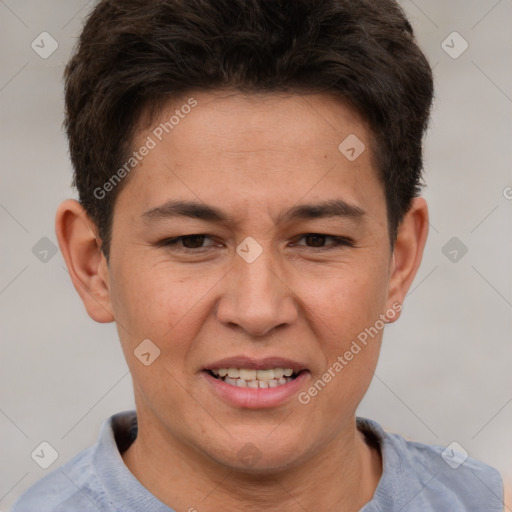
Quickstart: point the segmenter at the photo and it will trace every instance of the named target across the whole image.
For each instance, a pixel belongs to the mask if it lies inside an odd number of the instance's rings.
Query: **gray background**
[[[512,0],[417,0],[402,2],[436,73],[437,96],[430,130],[426,143],[426,197],[430,205],[431,229],[423,264],[407,298],[401,321],[386,328],[382,355],[374,381],[358,412],[409,438],[444,446],[456,440],[471,455],[498,467],[510,481],[512,474],[512,371],[511,323],[512,301],[512,199],[511,140],[512,75],[510,67]],[[93,442],[104,419],[117,411],[133,408],[131,382],[113,324],[98,325],[88,317],[70,281],[60,252],[41,261],[47,238],[55,245],[54,217],[59,201],[75,195],[71,187],[71,171],[62,124],[63,114],[62,71],[91,3],[75,0],[58,1],[0,0],[0,133],[1,155],[0,220],[1,224],[0,309],[1,330],[0,391],[0,511],[5,511],[28,486]],[[57,450],[59,457],[46,472],[33,461],[30,454],[44,440]],[[48,31],[60,46],[51,56],[44,60],[30,46],[42,31]],[[449,55],[442,45],[453,55],[463,48],[461,39],[449,35],[456,30],[470,46],[458,59]],[[445,246],[455,236],[459,247]],[[469,250],[462,258],[461,243]]]

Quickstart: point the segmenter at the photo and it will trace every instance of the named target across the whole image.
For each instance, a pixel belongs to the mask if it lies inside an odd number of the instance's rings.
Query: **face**
[[[256,452],[258,460],[255,470],[290,467],[321,452],[353,425],[355,411],[369,385],[377,361],[385,312],[398,314],[390,288],[393,260],[389,240],[384,190],[373,164],[369,128],[352,108],[327,95],[245,95],[227,92],[205,93],[201,91],[169,104],[157,122],[136,134],[133,147],[153,146],[132,171],[116,202],[108,272],[109,300],[133,380],[140,423],[174,443],[226,466],[241,469],[247,466],[246,451]],[[179,120],[168,133],[161,126],[179,109]],[[181,108],[192,96],[197,103],[192,109]],[[351,135],[349,147],[339,145]]]

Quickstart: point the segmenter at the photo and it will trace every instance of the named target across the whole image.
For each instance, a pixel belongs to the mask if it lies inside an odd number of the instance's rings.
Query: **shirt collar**
[[[114,415],[105,422],[101,428],[97,445],[93,455],[93,465],[106,494],[107,499],[114,509],[126,512],[139,512],[143,510],[147,512],[176,512],[155,497],[138,481],[125,464],[120,454],[127,449],[136,437],[137,431],[137,417],[135,411],[126,411]]]

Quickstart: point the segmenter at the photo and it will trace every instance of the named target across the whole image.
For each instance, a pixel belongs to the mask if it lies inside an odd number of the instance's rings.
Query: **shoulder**
[[[501,476],[497,470],[469,456],[465,450],[455,442],[446,447],[436,446],[407,440],[400,435],[386,432],[374,421],[359,418],[359,425],[362,430],[374,435],[380,446],[383,459],[383,476],[375,494],[380,493],[382,500],[401,501],[403,511],[420,511],[425,512],[445,510],[452,512],[503,512],[503,484]]]
[[[137,418],[135,411],[124,411],[116,414],[107,419],[101,427],[97,443],[83,451],[59,468],[51,472],[24,493],[14,504],[10,512],[110,512],[114,512],[112,492],[118,497],[123,495],[123,486],[126,479],[132,484],[137,482],[124,465],[119,450],[125,450],[136,436]]]
[[[502,479],[498,471],[492,467],[471,457],[460,445],[451,444],[445,447],[407,441],[402,436],[392,435],[405,466],[412,476],[417,478],[424,486],[422,493],[426,502],[441,503],[445,506],[450,506],[450,510],[499,512],[503,511],[503,484]]]
[[[10,512],[69,512],[73,510],[84,512],[97,512],[102,509],[97,501],[99,484],[96,479],[96,475],[92,469],[92,454],[94,447],[91,447],[78,454],[64,465],[48,474],[27,490],[14,504]]]

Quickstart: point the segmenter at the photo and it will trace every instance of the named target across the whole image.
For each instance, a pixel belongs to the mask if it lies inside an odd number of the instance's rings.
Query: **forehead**
[[[163,139],[172,142],[167,135],[182,133],[183,139],[199,128],[201,138],[221,139],[225,150],[230,143],[233,151],[242,155],[246,152],[280,150],[285,149],[289,142],[293,143],[290,147],[296,152],[302,152],[300,142],[310,142],[321,143],[320,136],[324,139],[322,146],[332,149],[332,143],[337,148],[340,137],[357,132],[364,140],[369,138],[369,127],[356,110],[347,102],[331,94],[272,93],[266,92],[248,94],[229,90],[221,90],[213,92],[194,91],[166,103],[155,118],[138,134],[144,136],[149,130],[159,143]],[[197,137],[187,138],[190,143],[199,142]]]
[[[354,108],[331,95],[259,93],[247,94],[230,91],[203,92],[193,91],[164,105],[158,116],[139,130],[134,138],[133,149],[152,146],[137,163],[121,196],[133,196],[130,203],[140,214],[172,199],[186,199],[231,208],[233,214],[275,212],[276,218],[284,205],[293,206],[303,199],[306,203],[340,198],[365,210],[364,202],[371,203],[384,198],[383,191],[377,176],[371,150],[373,144],[368,126]]]

